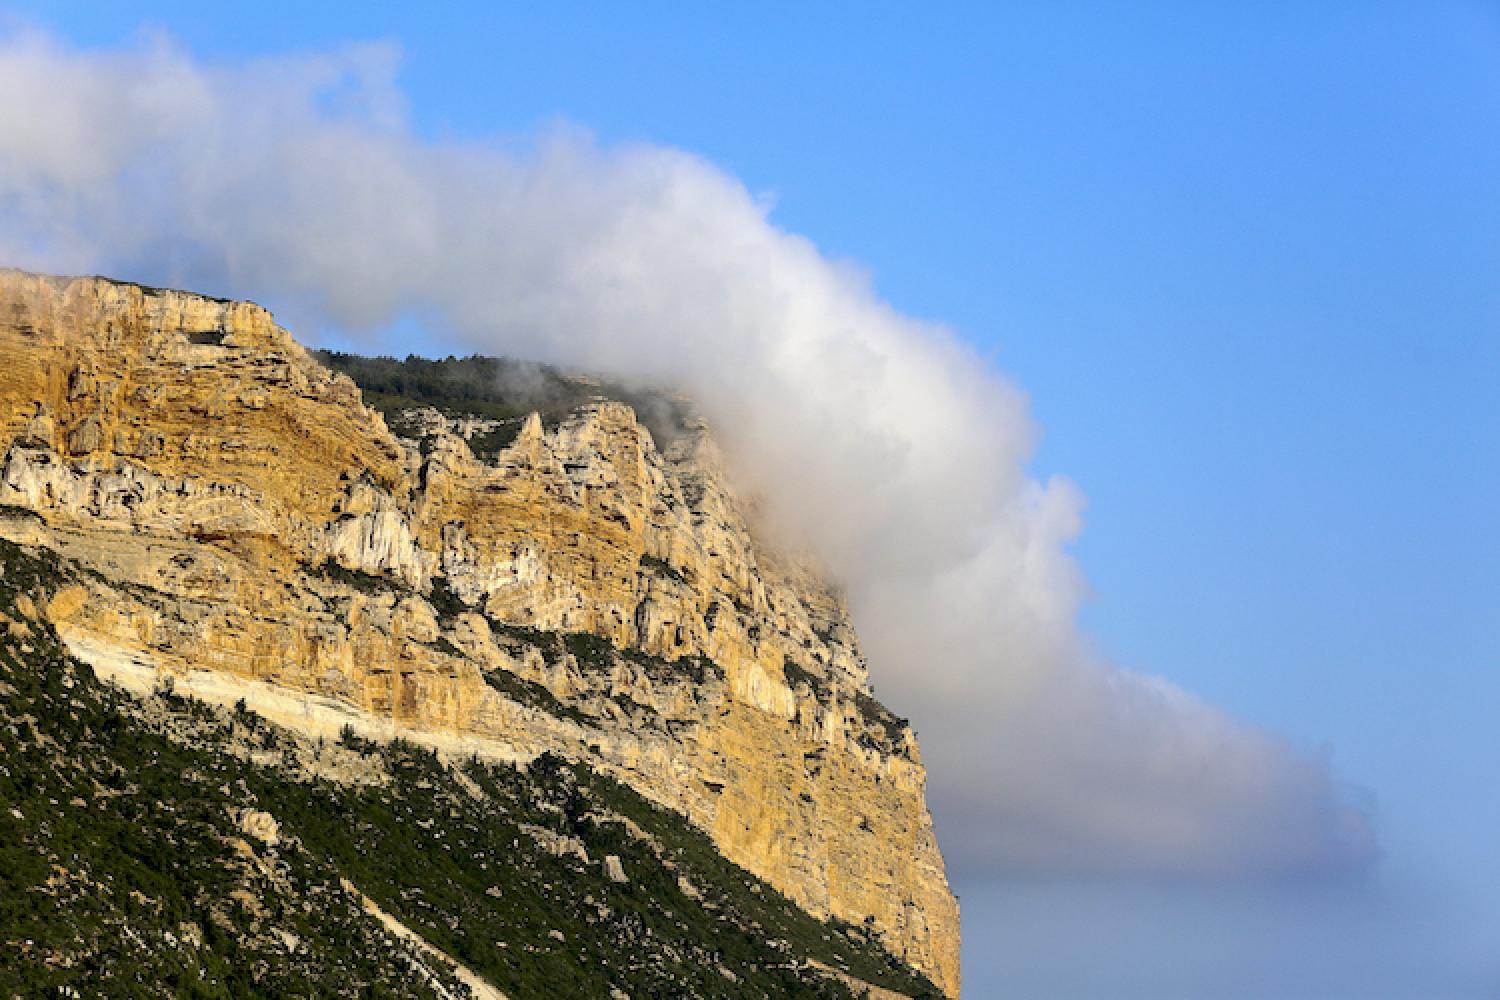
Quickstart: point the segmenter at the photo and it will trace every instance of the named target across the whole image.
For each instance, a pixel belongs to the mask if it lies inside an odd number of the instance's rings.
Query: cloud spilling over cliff
[[[816,552],[846,586],[882,698],[914,720],[923,740],[943,842],[960,869],[1227,875],[1336,870],[1365,863],[1374,851],[1367,815],[1347,801],[1325,762],[1224,715],[1164,681],[1117,669],[1089,652],[1073,624],[1083,585],[1065,547],[1080,529],[1081,494],[1066,480],[1034,481],[1026,472],[1033,433],[1022,393],[946,329],[902,316],[880,300],[857,269],[822,257],[811,243],[772,224],[768,206],[715,166],[680,151],[642,145],[601,148],[586,136],[558,130],[518,150],[514,145],[427,141],[406,123],[393,49],[377,46],[228,66],[198,63],[163,40],[119,50],[82,52],[25,30],[0,42],[0,262],[37,269],[92,271],[261,300],[291,319],[361,330],[408,318],[436,325],[477,349],[685,386],[701,402],[737,473],[777,533]]]

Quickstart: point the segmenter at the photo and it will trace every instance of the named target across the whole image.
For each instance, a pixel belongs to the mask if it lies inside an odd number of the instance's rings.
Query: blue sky
[[[1033,879],[957,881],[965,904],[967,995],[1045,997],[1500,997],[1500,797],[1494,790],[1500,681],[1500,209],[1500,6],[1493,4],[1170,4],[900,5],[536,7],[264,4],[220,12],[201,4],[141,3],[124,8],[19,3],[8,8],[82,46],[117,46],[144,25],[160,25],[201,60],[315,51],[353,40],[396,40],[404,52],[400,81],[418,132],[442,140],[526,134],[560,120],[592,130],[605,143],[639,140],[693,151],[775,199],[774,222],[867,269],[879,294],[904,312],[949,324],[1025,388],[1044,435],[1033,470],[1072,477],[1088,497],[1085,532],[1073,548],[1092,587],[1082,620],[1091,642],[1125,667],[1165,676],[1214,704],[1332,759],[1337,772],[1374,795],[1385,861],[1359,885],[1196,886]]]

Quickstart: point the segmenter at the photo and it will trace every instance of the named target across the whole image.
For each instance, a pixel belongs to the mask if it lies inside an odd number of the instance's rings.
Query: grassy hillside
[[[915,997],[939,996],[929,982],[893,960],[860,929],[819,922],[725,858],[687,821],[580,765],[543,757],[526,770],[476,761],[448,761],[409,744],[376,745],[347,735],[336,744],[311,744],[249,712],[213,708],[164,690],[141,702],[94,677],[28,609],[73,571],[54,556],[0,545],[0,728],[0,996],[245,997],[320,996],[379,997],[467,996],[443,964],[394,939],[363,911],[349,885],[516,1000],[564,997],[850,998],[848,988],[809,967],[811,960]],[[279,825],[279,837],[263,838],[241,822],[247,810],[265,812]]]

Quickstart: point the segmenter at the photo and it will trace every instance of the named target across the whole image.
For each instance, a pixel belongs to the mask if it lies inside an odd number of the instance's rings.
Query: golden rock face
[[[867,696],[865,665],[840,600],[808,564],[777,553],[756,537],[703,426],[690,427],[660,448],[627,405],[602,399],[582,405],[551,429],[533,416],[491,462],[475,458],[455,421],[427,410],[421,442],[396,437],[348,379],[323,368],[258,306],[105,281],[0,273],[0,536],[52,547],[99,572],[86,594],[59,595],[50,609],[66,637],[95,656],[201,678],[202,690],[258,692],[279,722],[316,728],[344,716],[460,751],[523,759],[547,751],[586,759],[701,826],[725,855],[770,882],[812,913],[874,927],[890,951],[958,995],[958,916],[924,802],[924,773],[914,735]]]

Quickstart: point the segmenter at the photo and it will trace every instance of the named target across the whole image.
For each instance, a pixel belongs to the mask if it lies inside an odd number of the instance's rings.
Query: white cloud
[[[687,385],[702,403],[735,466],[781,531],[812,547],[846,585],[880,693],[922,732],[942,836],[960,867],[1226,874],[1340,867],[1365,861],[1373,850],[1366,814],[1345,804],[1325,762],[1296,751],[1160,682],[1099,663],[1080,643],[1073,621],[1083,585],[1065,547],[1080,529],[1081,494],[1067,480],[1035,481],[1025,473],[1033,435],[1023,394],[947,330],[900,315],[879,299],[858,270],[823,258],[811,243],[770,223],[767,206],[714,165],[680,151],[645,145],[600,148],[586,135],[557,130],[528,147],[426,142],[405,125],[394,50],[379,45],[240,65],[206,67],[159,38],[128,49],[86,53],[24,30],[0,42],[0,257],[20,267],[107,273],[269,301],[291,319],[360,329],[418,315],[483,350]]]

